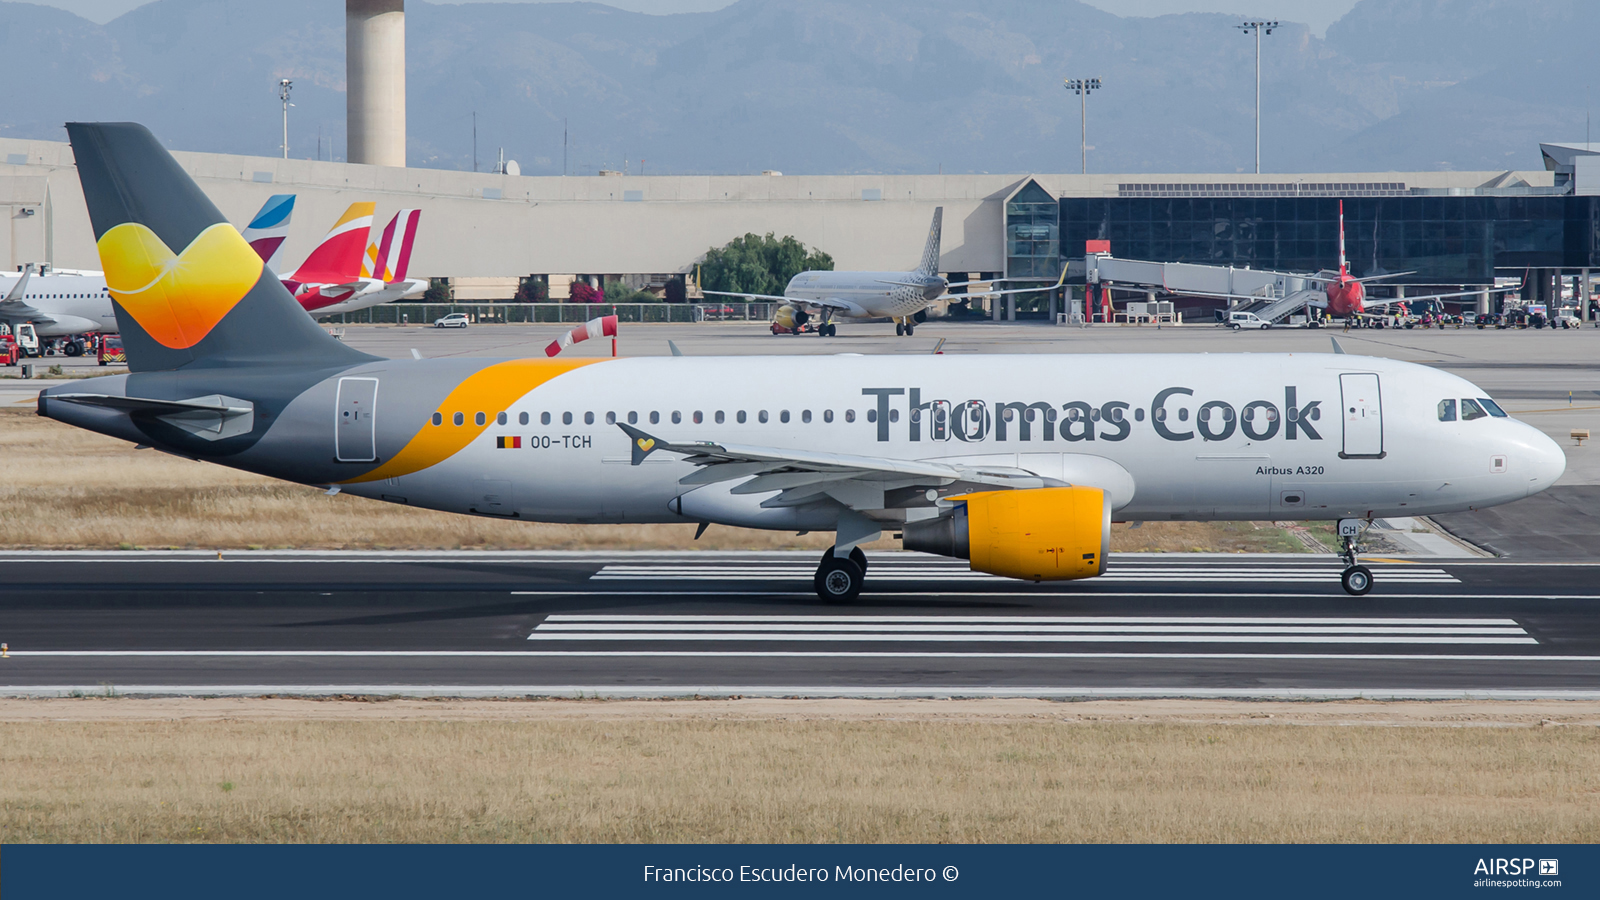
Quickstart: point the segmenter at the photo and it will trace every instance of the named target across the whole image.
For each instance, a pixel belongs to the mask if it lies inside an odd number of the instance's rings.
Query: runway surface
[[[1348,597],[1339,589],[1337,559],[1308,556],[1122,555],[1099,580],[1036,585],[971,573],[959,562],[899,553],[873,554],[864,595],[851,606],[821,605],[811,590],[814,553],[473,553],[155,552],[51,553],[0,553],[0,637],[10,648],[0,665],[0,695],[127,694],[339,694],[501,696],[807,695],[811,696],[1600,697],[1600,565],[1477,560],[1373,561],[1377,586],[1367,598]]]

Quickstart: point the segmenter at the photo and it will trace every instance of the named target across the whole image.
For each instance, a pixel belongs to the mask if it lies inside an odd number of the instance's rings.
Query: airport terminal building
[[[352,201],[376,200],[378,227],[401,207],[424,211],[412,262],[412,276],[449,279],[458,300],[509,299],[528,275],[548,279],[550,298],[564,299],[573,280],[620,277],[637,288],[658,285],[675,273],[691,276],[704,253],[746,233],[790,235],[833,256],[839,269],[905,269],[916,264],[934,208],[944,207],[942,271],[1026,285],[1057,280],[1066,261],[1083,256],[1087,241],[1108,241],[1115,257],[1310,272],[1337,266],[1338,202],[1344,201],[1348,258],[1355,275],[1409,272],[1392,283],[1452,287],[1491,286],[1496,278],[1526,279],[1528,300],[1546,300],[1560,288],[1557,279],[1600,267],[1600,153],[1579,144],[1543,144],[1544,171],[1257,175],[882,175],[792,176],[775,173],[718,176],[624,175],[537,177],[183,152],[174,155],[232,221],[243,224],[272,193],[299,195],[285,258],[298,263]],[[99,268],[98,259],[67,143],[2,139],[0,148],[0,205],[7,206],[0,261],[8,270],[31,261],[67,268]]]

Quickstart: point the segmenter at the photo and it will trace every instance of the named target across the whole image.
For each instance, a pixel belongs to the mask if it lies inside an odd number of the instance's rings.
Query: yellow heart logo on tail
[[[651,451],[654,447],[656,442],[652,439],[645,438],[647,439],[640,439],[636,442],[640,450],[647,453]]]
[[[224,222],[205,229],[180,253],[174,253],[149,227],[139,223],[124,223],[106,231],[97,244],[110,293],[152,338],[168,348],[187,349],[202,340],[259,281],[264,262],[232,226]]]

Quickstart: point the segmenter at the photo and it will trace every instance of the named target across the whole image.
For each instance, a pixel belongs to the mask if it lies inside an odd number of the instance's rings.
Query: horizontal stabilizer
[[[216,440],[250,433],[253,427],[254,405],[248,401],[221,395],[211,395],[179,401],[84,393],[48,394],[48,402],[61,401],[134,413],[148,414],[191,434],[207,440]]]

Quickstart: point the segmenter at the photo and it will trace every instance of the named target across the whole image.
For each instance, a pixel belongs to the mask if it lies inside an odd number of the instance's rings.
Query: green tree
[[[604,294],[606,303],[638,303],[655,302],[659,299],[648,291],[640,290],[634,290],[621,281],[609,280],[604,283]]]
[[[429,287],[423,295],[423,302],[438,304],[452,302],[453,294],[447,278],[431,278]]]
[[[794,275],[806,270],[833,270],[834,262],[830,255],[819,250],[808,251],[804,244],[789,235],[779,240],[770,231],[764,237],[749,233],[732,241],[721,249],[709,249],[701,266],[701,287],[705,290],[757,293],[771,295],[779,295]]]

